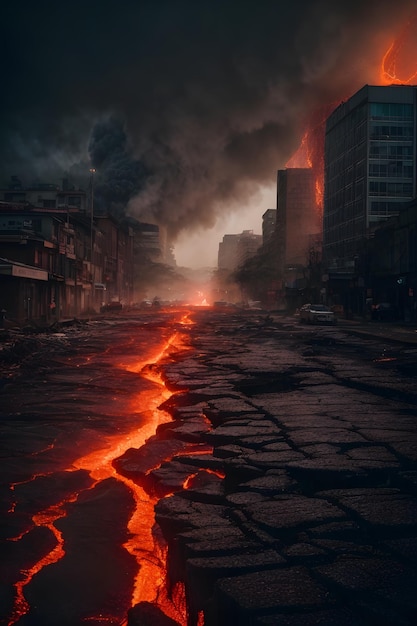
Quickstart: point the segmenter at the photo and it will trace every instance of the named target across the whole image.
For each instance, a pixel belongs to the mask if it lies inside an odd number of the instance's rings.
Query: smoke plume
[[[124,212],[129,199],[139,193],[145,184],[146,171],[141,162],[133,158],[129,149],[126,133],[120,120],[110,117],[96,122],[92,130],[88,148],[92,166],[96,170],[97,180],[95,187],[95,196],[96,208],[100,211],[122,216]]]
[[[260,186],[274,181],[276,169],[282,168],[297,148],[310,112],[326,104],[346,98],[366,83],[375,83],[382,54],[414,8],[415,0],[346,0],[240,1],[198,0],[100,0],[61,2],[18,0],[3,5],[0,25],[5,67],[1,100],[1,172],[4,183],[13,173],[29,183],[35,176],[49,182],[67,172],[77,173],[95,166],[97,173],[97,192],[100,206],[164,225],[173,241],[179,233],[213,226],[219,215],[244,207]]]

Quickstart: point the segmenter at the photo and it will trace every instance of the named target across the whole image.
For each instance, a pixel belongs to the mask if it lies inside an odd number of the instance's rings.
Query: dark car
[[[399,311],[397,306],[392,304],[388,302],[383,302],[372,306],[371,315],[372,320],[379,321],[394,321],[399,319]]]
[[[114,312],[121,311],[123,307],[122,303],[118,301],[113,301],[104,305],[100,308],[100,312],[104,313],[105,312]]]

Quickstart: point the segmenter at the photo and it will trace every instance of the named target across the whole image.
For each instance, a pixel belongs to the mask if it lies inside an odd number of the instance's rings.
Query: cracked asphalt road
[[[203,616],[205,626],[252,625],[400,625],[413,624],[417,608],[415,597],[417,577],[417,347],[412,330],[344,323],[335,327],[303,326],[295,319],[257,312],[219,312],[201,309],[190,313],[195,323],[184,328],[190,348],[162,366],[165,383],[175,393],[163,408],[173,416],[146,445],[148,452],[132,449],[118,460],[118,469],[142,485],[162,497],[156,507],[156,518],[169,546],[170,580],[185,583],[190,626]],[[115,416],[132,390],[144,384],[125,372],[114,387],[106,382],[110,373],[106,351],[130,322],[116,317],[108,334],[99,323],[54,339],[36,337],[29,352],[22,349],[24,362],[6,382],[2,395],[5,410],[27,409],[29,396],[22,391],[48,388],[48,394],[36,398],[38,413],[51,417],[39,440],[45,437],[45,447],[34,456],[27,421],[24,435],[8,421],[7,477],[41,469],[37,462],[46,456],[52,468],[61,461],[48,449],[47,440],[56,427],[52,417],[58,414],[61,424],[84,423],[93,409],[103,415],[92,421],[100,436],[110,434]],[[182,450],[190,444],[210,447],[210,453],[172,455],[164,461],[164,449]],[[141,605],[129,616],[129,626],[141,623]],[[74,366],[60,376],[59,364],[72,357]],[[165,312],[161,311],[153,322],[163,334]],[[94,381],[88,354],[95,351]],[[156,456],[153,467],[143,466],[145,458]],[[15,457],[28,458],[27,470]],[[125,342],[123,358],[134,348]],[[184,489],[184,476],[194,476]],[[87,444],[81,436],[77,445]]]

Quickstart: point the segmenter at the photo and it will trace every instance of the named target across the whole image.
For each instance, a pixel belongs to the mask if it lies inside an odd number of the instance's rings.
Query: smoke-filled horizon
[[[348,97],[366,83],[376,83],[382,54],[415,9],[415,0],[345,0],[294,0],[290,2],[267,0],[226,1],[210,0],[100,0],[61,2],[18,0],[2,9],[1,31],[5,62],[1,108],[1,170],[3,185],[12,174],[29,183],[36,179],[52,183],[67,175],[79,184],[87,184],[89,167],[96,167],[96,190],[100,207],[118,214],[124,213],[165,226],[172,241],[213,227],[227,216],[246,211],[262,190],[274,183],[277,169],[283,168],[298,146],[310,114],[321,107]]]

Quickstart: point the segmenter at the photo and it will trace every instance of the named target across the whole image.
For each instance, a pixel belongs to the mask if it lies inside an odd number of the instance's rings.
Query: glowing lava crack
[[[32,611],[31,600],[26,591],[40,573],[52,572],[47,566],[63,561],[64,557],[73,565],[77,550],[81,551],[81,567],[88,567],[88,558],[97,558],[83,555],[82,541],[88,541],[88,532],[94,534],[94,521],[105,533],[110,526],[111,537],[99,541],[100,550],[111,555],[111,549],[120,561],[106,563],[107,574],[103,572],[108,588],[118,573],[110,570],[127,561],[122,552],[128,553],[131,564],[136,562],[137,576],[129,575],[132,565],[126,565],[123,576],[130,576],[132,593],[131,606],[144,602],[150,603],[180,624],[186,623],[182,589],[177,587],[171,594],[177,599],[168,596],[166,584],[166,549],[162,537],[155,526],[154,507],[157,501],[156,497],[148,495],[144,489],[129,478],[118,473],[113,462],[129,449],[141,449],[161,424],[171,421],[171,415],[157,408],[172,395],[166,388],[158,372],[157,364],[179,350],[185,350],[184,337],[176,331],[162,347],[152,364],[141,362],[117,365],[121,369],[137,373],[153,383],[152,388],[141,392],[134,397],[132,408],[134,414],[140,415],[139,426],[133,431],[120,436],[108,436],[106,447],[92,452],[76,460],[63,474],[84,477],[82,487],[69,492],[62,500],[32,515],[33,526],[12,541],[19,541],[26,532],[31,532],[36,528],[48,529],[52,534],[50,544],[55,543],[52,548],[21,574],[20,579],[15,585],[15,598],[13,611],[7,623],[11,626],[17,623]],[[125,601],[109,600],[97,616],[88,611],[80,611],[78,622],[119,625],[127,623]],[[107,502],[99,503],[109,495],[115,507],[109,512],[110,522],[105,520],[101,523],[100,514],[106,519],[109,508]],[[78,528],[70,530],[71,522],[68,518],[70,513],[81,528],[81,538],[77,536]],[[58,604],[72,601],[58,594],[50,601]],[[121,542],[120,547],[103,546],[118,537]],[[90,518],[83,518],[79,511],[85,507],[89,512]],[[124,515],[128,521],[127,530],[120,530]],[[59,572],[60,577],[68,571],[68,565]],[[70,538],[62,531],[63,527],[71,534]],[[87,540],[83,535],[87,523]],[[86,552],[96,549],[87,546]],[[96,562],[93,576],[97,576]],[[182,324],[190,323],[184,318]],[[29,480],[40,479],[38,475]]]

